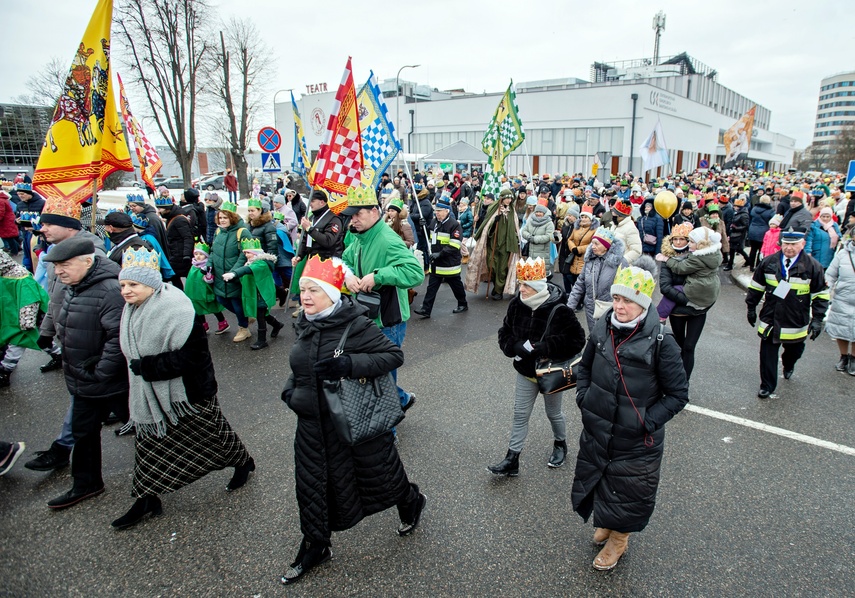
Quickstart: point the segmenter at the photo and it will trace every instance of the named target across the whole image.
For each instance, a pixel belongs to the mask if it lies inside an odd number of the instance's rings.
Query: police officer
[[[807,336],[814,340],[819,336],[830,297],[825,281],[823,268],[816,260],[803,251],[805,244],[805,233],[791,229],[780,234],[782,250],[762,260],[755,270],[746,298],[748,321],[753,327],[757,322],[756,306],[764,299],[757,330],[761,338],[760,357],[760,372],[761,384],[758,394],[759,398],[766,399],[774,392],[777,382],[777,369],[780,346],[785,345],[781,358],[784,378],[788,380],[792,377],[796,363],[803,353]]]
[[[437,292],[442,283],[446,282],[451,288],[459,305],[451,312],[456,314],[468,311],[468,305],[464,288],[461,278],[461,256],[462,230],[459,222],[451,216],[451,206],[447,197],[443,196],[438,200],[434,210],[435,218],[431,233],[430,278],[427,291],[421,307],[412,311],[424,319],[429,318]]]

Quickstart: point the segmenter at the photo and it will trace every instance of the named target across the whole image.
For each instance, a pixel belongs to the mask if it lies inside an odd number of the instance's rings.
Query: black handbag
[[[391,373],[374,378],[345,378],[323,381],[323,392],[335,429],[342,441],[352,446],[362,443],[388,432],[404,419],[397,388]],[[334,357],[341,357],[353,320],[346,328],[333,354]]]
[[[573,367],[581,361],[582,352],[572,358],[560,361],[553,361],[547,358],[537,359],[535,366],[536,379],[540,392],[545,395],[558,393],[576,386],[576,376],[573,372]],[[544,332],[540,340],[543,341],[548,331],[556,310],[562,305],[556,305],[552,310],[548,318]]]

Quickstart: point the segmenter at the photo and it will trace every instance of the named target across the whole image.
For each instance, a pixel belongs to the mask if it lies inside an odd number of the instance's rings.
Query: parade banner
[[[661,123],[658,117],[656,124],[653,130],[643,143],[639,149],[640,155],[643,161],[643,171],[652,170],[660,166],[670,164],[670,160]]]
[[[389,120],[386,106],[375,75],[371,70],[369,78],[357,95],[360,133],[363,152],[364,164],[361,181],[364,186],[374,187],[378,179],[394,160],[401,148],[400,144],[395,135],[394,127]]]
[[[750,148],[750,143],[753,132],[756,104],[737,121],[723,134],[723,142],[725,150],[725,159],[724,168],[731,168],[735,166],[737,162],[747,158]]]
[[[302,177],[306,177],[307,173],[307,168],[311,160],[309,159],[301,117],[292,90],[291,93],[291,99],[293,115],[295,125],[294,134],[295,132],[294,153],[292,163],[293,170]]]
[[[348,188],[360,186],[364,162],[359,123],[358,109],[351,65],[351,58],[349,56],[328,122],[325,140],[321,145],[316,161],[313,167],[312,185],[342,196],[346,195]]]
[[[509,154],[523,143],[525,136],[519,116],[512,80],[507,90],[500,101],[482,140],[482,151],[488,155],[488,164],[484,171],[484,180],[482,186],[482,194],[488,192],[498,194],[501,183],[500,179],[504,171],[504,161]]]
[[[131,112],[129,104],[120,75],[117,73],[121,111],[128,133],[133,136],[135,149],[140,167],[140,176],[144,183],[151,188],[155,187],[153,180],[155,175],[162,169],[162,162],[154,147],[148,140],[141,126]]]
[[[92,196],[93,179],[100,190],[103,179],[116,170],[133,171],[128,147],[118,116],[110,68],[110,31],[113,8],[113,0],[99,0],[76,52],[46,136],[33,179],[33,184],[37,191],[46,198],[65,199],[81,202]]]

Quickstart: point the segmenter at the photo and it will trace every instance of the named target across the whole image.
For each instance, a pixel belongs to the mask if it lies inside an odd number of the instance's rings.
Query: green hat
[[[506,188],[505,188],[500,191],[499,196],[499,200],[503,199],[507,197],[513,197],[513,193],[510,189]]]
[[[283,221],[284,223],[285,213],[275,211],[271,213],[274,220]]]
[[[224,211],[228,212],[237,213],[237,206],[235,203],[224,201],[220,207],[220,211]]]
[[[260,240],[256,238],[248,238],[241,241],[241,251],[255,251],[260,252],[262,251],[261,244]]]
[[[260,209],[263,209],[262,203],[260,199],[252,198],[248,200],[247,207],[252,207]]]
[[[203,242],[199,242],[194,245],[194,252],[197,251],[204,253],[207,255],[211,254],[210,253],[210,246],[207,244]]]
[[[717,203],[712,203],[707,206],[707,209],[709,213],[715,212],[719,212],[720,211],[720,207]]]
[[[628,184],[627,180],[621,179],[620,182],[620,186],[628,186]]]
[[[403,201],[399,198],[394,198],[390,200],[387,206],[387,209],[390,208],[397,210],[399,213],[403,211],[404,205]]]

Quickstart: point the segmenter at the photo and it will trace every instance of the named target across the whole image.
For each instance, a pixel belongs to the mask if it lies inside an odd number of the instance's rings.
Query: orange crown
[[[533,260],[529,258],[522,260],[517,263],[517,280],[521,282],[543,280],[547,279],[546,265],[542,258],[539,257]]]
[[[307,262],[301,277],[305,278],[309,278],[327,283],[339,290],[343,287],[345,276],[341,261],[337,258],[323,259],[314,254]]]
[[[72,218],[80,219],[82,208],[81,204],[69,198],[61,197],[49,197],[46,201],[43,209],[43,213]]]

